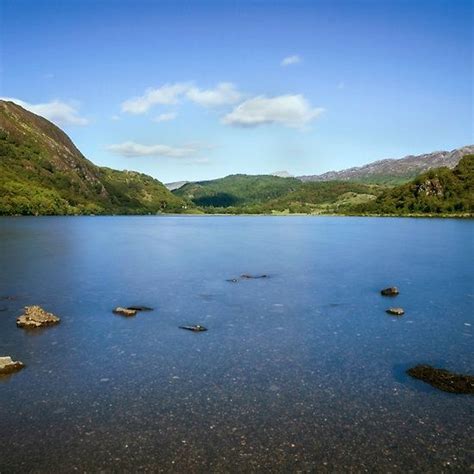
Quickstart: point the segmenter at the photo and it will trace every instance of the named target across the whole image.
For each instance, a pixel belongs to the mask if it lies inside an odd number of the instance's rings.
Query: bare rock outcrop
[[[18,371],[24,368],[24,364],[22,362],[18,361],[13,361],[11,357],[7,356],[4,356],[0,357],[0,375],[7,375]]]
[[[37,328],[57,324],[60,322],[60,318],[52,313],[47,312],[39,306],[33,305],[35,306],[26,306],[24,310],[24,314],[17,318],[17,326],[25,328]]]

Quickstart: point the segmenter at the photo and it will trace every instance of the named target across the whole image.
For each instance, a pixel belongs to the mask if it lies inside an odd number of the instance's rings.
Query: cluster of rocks
[[[421,380],[441,390],[452,393],[465,394],[474,394],[474,376],[462,374],[454,373],[444,369],[437,368],[427,365],[418,365],[407,370],[407,374],[414,378]],[[399,291],[397,287],[389,287],[381,290],[381,295],[392,297],[399,295]],[[403,308],[397,307],[391,307],[386,310],[387,313],[396,316],[402,316],[404,312]]]
[[[17,318],[16,323],[18,327],[29,329],[34,329],[54,325],[60,323],[60,318],[52,313],[46,311],[38,305],[26,306],[22,315]],[[9,356],[0,356],[0,376],[11,374],[20,370],[26,366],[20,361],[15,361]],[[152,307],[138,305],[140,306],[116,307],[112,313],[127,317],[131,317],[142,311],[153,311]],[[179,328],[195,332],[202,332],[208,330],[203,325],[193,325],[179,326]]]
[[[122,307],[118,306],[113,311],[114,314],[121,315],[126,317],[130,317],[135,316],[138,312],[143,311],[153,311],[153,308],[145,306],[134,306]],[[187,325],[185,326],[179,326],[180,329],[184,329],[195,332],[200,332],[207,331],[207,328],[201,325]]]
[[[18,327],[29,329],[35,329],[60,323],[60,317],[46,311],[39,306],[34,305],[32,306],[26,306],[22,315],[17,318],[16,323]],[[2,356],[0,359],[0,375],[8,375],[18,371],[25,367],[21,361],[13,361],[10,356]]]
[[[418,365],[407,370],[407,374],[414,378],[421,380],[441,390],[452,393],[474,394],[474,376],[454,373],[447,370],[433,367],[426,365]],[[33,306],[26,306],[22,315],[18,317],[16,322],[18,327],[30,329],[58,324],[61,321],[59,317],[51,313],[47,312],[39,306],[35,305]],[[0,358],[0,375],[8,375],[18,371],[24,368],[24,364],[20,361],[15,361],[9,356],[4,356]],[[136,306],[120,307],[114,308],[113,313],[127,317],[131,317],[142,311],[153,311],[153,308],[145,306]],[[198,324],[196,325],[189,325],[179,326],[180,329],[196,332],[203,332],[208,330],[203,326]],[[397,287],[389,287],[381,290],[381,295],[392,297],[399,295],[399,291]],[[404,312],[403,308],[395,307],[391,307],[386,310],[387,313],[396,316],[402,316]],[[253,279],[268,278],[267,274],[257,275],[242,274],[239,279]],[[233,282],[238,282],[239,278],[233,278],[226,281]]]
[[[381,294],[382,296],[386,296],[393,297],[399,295],[399,289],[396,287],[389,287],[381,290]],[[386,310],[388,314],[399,317],[404,315],[405,312],[403,308],[397,307],[391,307]]]

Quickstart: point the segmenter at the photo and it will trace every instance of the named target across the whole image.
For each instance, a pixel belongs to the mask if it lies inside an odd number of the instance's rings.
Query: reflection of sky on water
[[[0,468],[7,470],[97,468],[182,470],[317,469],[442,469],[446,462],[466,470],[472,437],[472,398],[442,393],[404,375],[407,367],[423,362],[472,373],[472,325],[472,274],[472,222],[452,220],[329,218],[201,217],[11,218],[0,220],[1,263],[0,294],[17,295],[17,300],[0,302],[9,309],[0,314],[0,351],[26,362],[27,369],[0,382],[0,450]],[[25,304],[39,304],[62,317],[61,325],[36,332],[18,330],[13,322]],[[111,314],[113,306],[144,304],[156,309],[128,319]],[[383,311],[395,301],[407,311],[402,319],[391,318]],[[396,299],[382,298],[378,290],[394,283],[402,290]],[[202,324],[210,330],[198,334],[177,329],[182,324]],[[271,275],[269,279],[225,281],[244,273]]]

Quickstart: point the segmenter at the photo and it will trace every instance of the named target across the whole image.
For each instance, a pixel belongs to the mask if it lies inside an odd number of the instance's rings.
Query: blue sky
[[[378,159],[454,148],[473,143],[473,2],[460,0],[398,1],[233,1],[55,0],[0,0],[1,51],[0,97],[11,98],[60,125],[88,158],[99,165],[142,171],[164,181],[208,179],[234,173],[256,174],[284,170],[296,175],[312,174],[359,165]]]

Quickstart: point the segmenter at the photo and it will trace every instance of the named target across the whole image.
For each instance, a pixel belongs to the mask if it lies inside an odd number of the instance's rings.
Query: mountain
[[[188,181],[176,181],[178,182],[165,183],[166,188],[170,191],[173,191],[180,188],[186,184],[190,182]]]
[[[235,174],[223,178],[207,181],[203,181],[188,183],[178,189],[173,190],[173,194],[202,207],[215,207],[224,208],[240,206],[264,202],[284,195],[296,189],[302,185],[301,181],[295,178],[285,178],[267,175],[255,175]]]
[[[281,170],[283,171],[276,171],[272,173],[271,172],[271,176],[274,176],[286,178],[295,177],[287,171],[285,170]]]
[[[474,215],[474,153],[463,157],[453,169],[446,167],[431,170],[422,174],[411,182],[384,191],[372,202],[354,206],[352,210],[354,214],[373,214],[394,215],[425,214],[434,215],[439,214]]]
[[[163,212],[180,212],[185,204],[181,199],[169,192],[161,182],[147,175],[131,171],[119,171],[96,166],[84,157],[65,133],[58,127],[47,120],[26,110],[12,102],[0,101],[0,215],[85,214],[141,214]]]
[[[471,145],[450,151],[440,151],[416,156],[411,155],[398,159],[386,159],[378,161],[359,167],[355,167],[340,171],[332,171],[319,175],[300,176],[301,181],[330,181],[334,180],[347,181],[355,181],[378,184],[400,184],[409,180],[430,169],[442,167],[454,168],[463,156],[474,153],[474,145]]]

